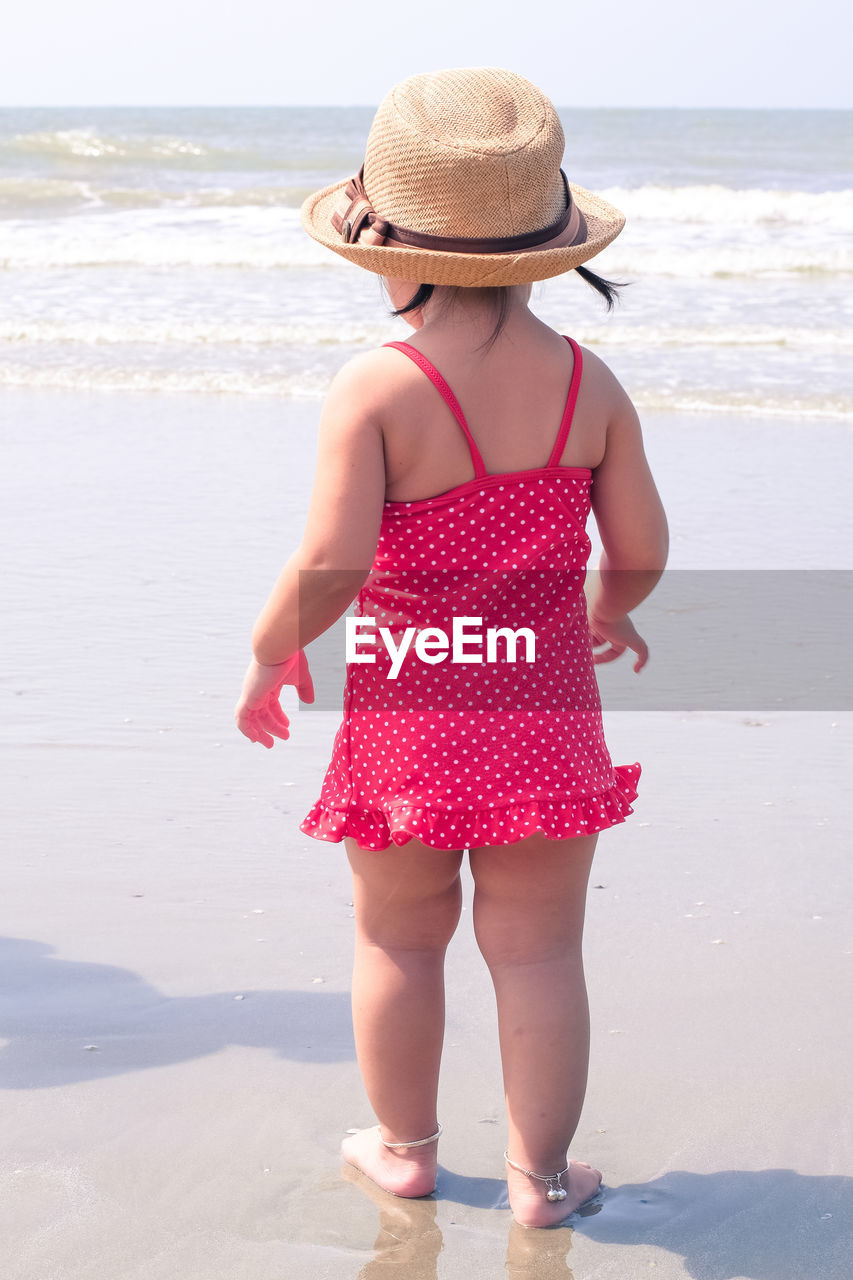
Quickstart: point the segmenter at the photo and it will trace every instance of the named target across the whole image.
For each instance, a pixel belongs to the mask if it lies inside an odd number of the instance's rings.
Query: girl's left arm
[[[385,493],[385,465],[377,383],[370,353],[352,360],[338,373],[331,386],[320,417],[316,471],[304,534],[299,547],[288,559],[252,631],[253,662],[249,666],[235,716],[242,733],[271,747],[273,737],[287,737],[287,721],[277,701],[283,683],[295,683],[304,702],[314,696],[302,648],[333,625],[352,602],[369,574],[377,546]]]

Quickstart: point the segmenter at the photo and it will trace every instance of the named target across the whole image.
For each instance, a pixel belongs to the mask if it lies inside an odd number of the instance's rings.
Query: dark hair
[[[573,269],[593,288],[604,298],[607,310],[610,311],[619,300],[619,291],[628,286],[628,282],[614,282],[599,276],[582,265]]]
[[[582,278],[604,298],[608,312],[612,310],[619,297],[619,290],[627,286],[625,282],[614,282],[601,277],[583,266],[574,268]],[[509,308],[510,286],[497,286],[490,289],[496,306],[497,314],[495,327],[484,345],[487,349],[493,345],[505,325]],[[398,317],[423,307],[433,296],[435,284],[420,284],[413,296],[407,304],[391,312],[393,316]]]
[[[495,326],[487,340],[481,345],[488,350],[494,343],[505,325],[509,309],[511,288],[507,286],[490,287],[491,299],[495,305],[497,312]],[[396,317],[404,315],[425,305],[434,294],[435,284],[420,284],[415,293],[408,303],[399,309],[393,310],[391,314]],[[454,286],[455,290],[463,286]]]

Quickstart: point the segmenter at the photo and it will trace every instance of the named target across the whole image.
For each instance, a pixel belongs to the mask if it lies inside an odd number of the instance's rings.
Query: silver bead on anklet
[[[427,1145],[438,1140],[443,1131],[442,1125],[439,1123],[437,1131],[428,1137],[410,1142],[398,1142],[394,1143],[388,1142],[381,1138],[381,1126],[376,1126],[379,1132],[380,1140],[386,1148],[393,1149],[413,1148]]]
[[[568,1172],[571,1162],[567,1164],[566,1168],[552,1175],[542,1175],[526,1169],[509,1159],[507,1150],[504,1154],[505,1161],[513,1168],[529,1177],[545,1182],[547,1186],[546,1199],[550,1202],[558,1202],[566,1199],[568,1193],[559,1181],[563,1174]]]

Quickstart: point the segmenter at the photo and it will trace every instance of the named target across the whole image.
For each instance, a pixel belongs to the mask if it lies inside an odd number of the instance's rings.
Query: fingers
[[[296,687],[298,696],[301,701],[307,703],[313,703],[315,699],[315,692],[312,678],[306,667],[305,677]]]
[[[261,712],[254,713],[252,717],[252,723],[263,733],[285,740],[289,739],[289,720],[276,701],[273,707],[264,708]]]
[[[284,741],[289,738],[289,732],[268,732],[262,727],[253,721],[246,724],[238,726],[243,734],[251,741],[255,743],[259,743],[267,748],[272,748],[276,737]]]
[[[237,726],[241,733],[245,736],[252,742],[258,743],[270,749],[274,744],[274,740],[272,736],[261,729],[253,717],[249,716],[244,716],[236,720]]]
[[[298,661],[296,678],[294,682],[299,699],[306,703],[312,703],[316,697],[312,678],[308,666],[307,659],[302,649],[297,654]]]
[[[270,722],[281,728],[289,729],[289,720],[281,707],[277,698],[272,698],[269,702],[265,710]]]
[[[637,657],[632,668],[636,674],[646,665],[649,657],[648,645],[639,634],[635,633],[630,642],[626,644],[611,642],[609,647],[600,652],[595,652],[596,648],[600,649],[608,642],[599,640],[593,647],[593,660],[595,664],[608,663],[617,660],[628,648],[636,653]]]
[[[273,747],[275,738],[282,740],[289,739],[289,720],[274,699],[274,705],[258,709],[238,708],[235,718],[238,728],[250,741],[259,743],[268,748]]]
[[[603,652],[593,654],[593,660],[595,664],[606,663],[614,661],[624,653],[625,649],[624,645],[612,646]]]
[[[637,661],[633,665],[634,672],[638,672],[646,665],[649,655],[649,651],[648,646],[642,637],[637,636],[638,644],[634,646],[635,651],[638,655]]]
[[[250,741],[260,744],[269,749],[274,745],[274,738],[270,735],[265,733],[256,727],[252,727],[246,734]]]

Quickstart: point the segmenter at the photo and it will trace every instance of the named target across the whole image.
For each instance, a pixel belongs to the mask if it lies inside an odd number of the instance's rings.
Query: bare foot
[[[587,1163],[571,1160],[568,1172],[561,1176],[560,1183],[568,1192],[566,1200],[552,1202],[547,1200],[545,1184],[507,1166],[507,1182],[510,1205],[516,1222],[525,1227],[545,1227],[556,1226],[597,1193],[601,1185],[602,1174]]]
[[[341,1154],[345,1162],[358,1169],[385,1191],[400,1197],[415,1198],[431,1194],[435,1187],[437,1164],[437,1141],[427,1146],[390,1151],[381,1141],[378,1126],[347,1137],[342,1143]]]

